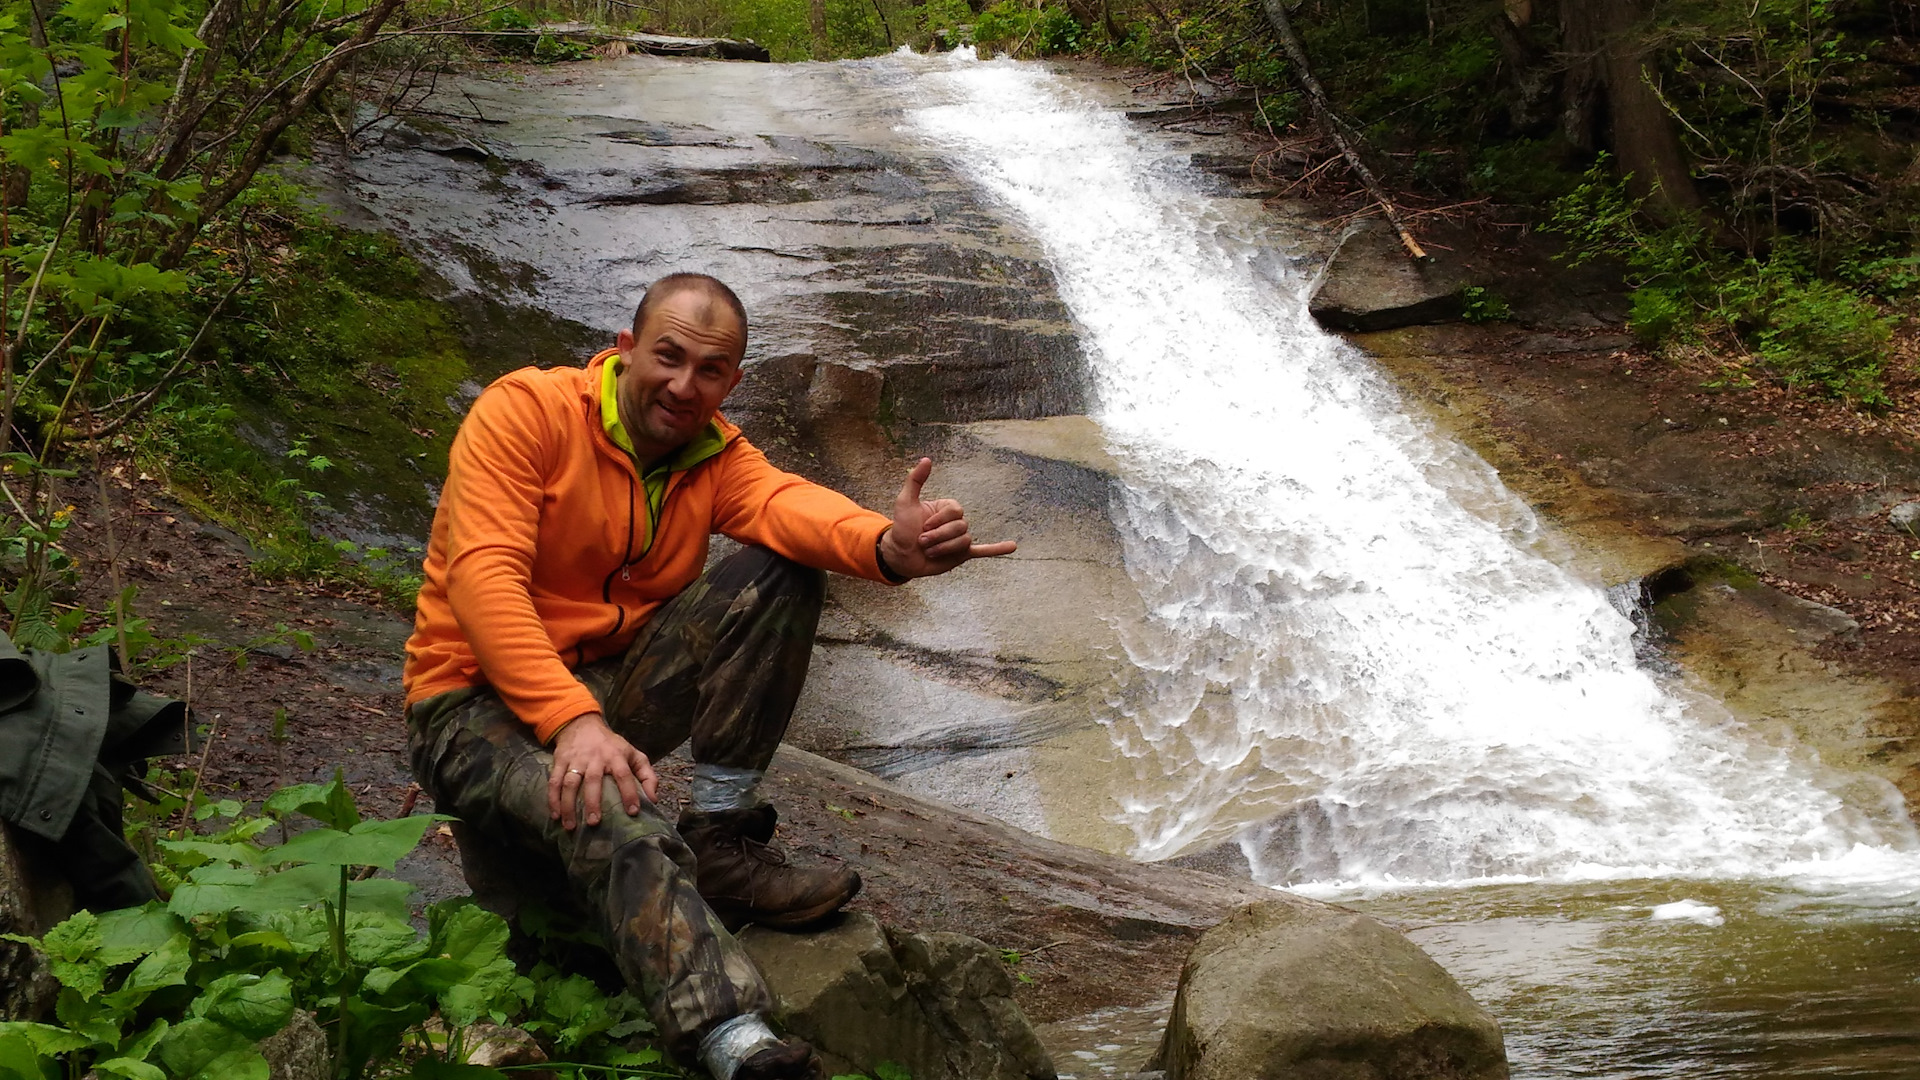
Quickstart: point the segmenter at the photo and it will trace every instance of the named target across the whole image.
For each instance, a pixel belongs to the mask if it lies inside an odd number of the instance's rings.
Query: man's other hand
[[[628,816],[638,815],[641,792],[650,802],[656,798],[657,777],[647,757],[611,729],[599,713],[582,715],[561,728],[553,744],[553,763],[548,790],[550,815],[570,831],[576,829],[576,800],[584,793],[585,824],[595,826],[601,821],[604,778],[614,779]]]
[[[1017,545],[1011,541],[983,544],[974,542],[961,505],[953,499],[924,500],[922,492],[934,464],[924,457],[912,469],[894,504],[893,525],[882,537],[880,550],[887,567],[900,577],[917,578],[942,574],[973,558],[998,557],[1015,551]]]

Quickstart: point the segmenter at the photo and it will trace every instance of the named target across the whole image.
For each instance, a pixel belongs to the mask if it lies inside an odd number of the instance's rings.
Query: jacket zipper
[[[621,565],[607,575],[603,582],[603,601],[616,607],[617,616],[615,624],[607,636],[613,636],[623,628],[626,615],[624,605],[614,604],[611,597],[613,578],[617,574],[622,581],[631,581],[631,567],[645,559],[656,542],[660,517],[664,514],[665,505],[679,485],[675,481],[675,474],[670,472],[667,478],[667,489],[663,494],[660,508],[656,511],[648,499],[648,515],[649,529],[646,546],[637,557],[633,555],[633,545],[637,514],[635,506],[638,467],[629,455],[621,453],[616,446],[615,451],[623,458],[628,467],[625,471],[629,487],[629,519],[628,532]],[[579,656],[584,659],[584,642]],[[642,482],[637,485],[644,491]]]
[[[626,472],[629,489],[629,517],[628,534],[623,551],[623,563],[615,570],[609,572],[603,583],[603,602],[615,605],[617,617],[615,625],[608,633],[608,638],[617,635],[624,626],[625,616],[624,605],[614,603],[610,594],[615,573],[624,581],[630,581],[630,570],[636,518],[635,503],[635,478],[632,470]]]

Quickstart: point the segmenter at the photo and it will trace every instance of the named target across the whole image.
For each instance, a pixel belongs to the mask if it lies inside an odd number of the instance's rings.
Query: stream
[[[421,241],[459,288],[492,288],[586,325],[617,325],[641,283],[671,269],[706,268],[736,283],[756,317],[756,370],[832,355],[881,379],[877,399],[895,424],[959,424],[1085,414],[1098,426],[1116,560],[1138,598],[1104,618],[1118,646],[1082,716],[1115,778],[1107,804],[1077,806],[1137,859],[1232,849],[1258,882],[1356,906],[1404,928],[1503,1022],[1515,1077],[1907,1077],[1920,1070],[1920,838],[1891,784],[1826,768],[1809,749],[1752,734],[1678,674],[1644,664],[1629,614],[1568,568],[1562,544],[1485,463],[1410,409],[1366,355],[1318,329],[1304,310],[1326,237],[1222,189],[1156,131],[1125,119],[1112,85],[966,52],[784,67],[639,59],[577,68],[558,84],[471,93],[489,168],[456,170],[446,157],[378,153],[355,167],[354,191],[379,219]],[[1062,1075],[1118,1075],[1139,1067],[1161,1021],[1150,1009],[1052,1033]],[[1020,747],[995,747],[990,769],[1014,782],[983,806],[1023,825],[1078,838],[1059,810],[1033,811],[1049,780],[1018,775]],[[938,792],[933,765],[903,781]],[[909,370],[933,390],[899,390]]]

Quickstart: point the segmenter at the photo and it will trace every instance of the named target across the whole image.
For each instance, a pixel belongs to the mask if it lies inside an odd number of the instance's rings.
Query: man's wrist
[[[555,729],[551,737],[548,741],[548,745],[557,745],[562,735],[574,729],[582,721],[590,719],[604,723],[604,716],[599,710],[580,714],[567,721]]]
[[[884,542],[886,538],[892,531],[890,526],[876,538],[874,552],[877,567],[883,578],[888,582],[896,585],[905,583],[910,580],[909,576],[898,572],[886,561],[884,553]]]

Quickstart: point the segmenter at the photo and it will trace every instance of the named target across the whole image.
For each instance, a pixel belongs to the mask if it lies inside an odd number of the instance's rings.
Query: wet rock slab
[[[735,286],[753,316],[748,368],[827,362],[883,374],[882,407],[893,424],[1072,414],[1084,408],[1080,353],[1040,252],[1002,223],[943,159],[899,132],[907,100],[888,93],[884,65],[763,66],[636,57],[525,72],[516,84],[478,78],[451,78],[435,100],[435,121],[402,125],[336,170],[334,202],[409,239],[456,290],[540,309],[612,337],[649,281],[679,269],[713,273]]]

